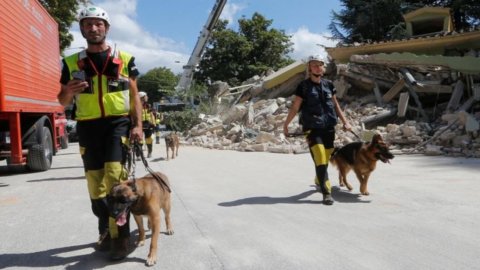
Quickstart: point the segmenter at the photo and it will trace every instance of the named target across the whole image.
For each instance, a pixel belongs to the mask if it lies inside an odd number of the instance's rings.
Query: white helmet
[[[82,20],[86,18],[94,18],[103,19],[109,26],[110,24],[109,17],[107,12],[103,9],[99,7],[95,6],[88,6],[80,12],[79,17],[79,22],[81,23]]]
[[[308,57],[307,62],[308,63],[310,63],[312,61],[318,61],[324,63],[322,64],[326,64],[328,61],[324,60],[326,59],[320,55],[312,55]]]
[[[138,93],[138,94],[141,100],[143,98],[147,99],[148,97],[146,92],[141,91],[139,92]]]

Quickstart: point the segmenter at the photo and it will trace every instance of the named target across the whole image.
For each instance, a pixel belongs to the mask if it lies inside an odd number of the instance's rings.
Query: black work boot
[[[99,239],[93,248],[97,251],[103,252],[105,251],[109,251],[111,246],[111,239],[108,231],[107,229],[104,233],[99,236]]]
[[[110,237],[108,228],[109,222],[108,224],[109,215],[107,203],[105,198],[98,199],[91,199],[93,213],[97,216],[98,220],[98,225],[99,237],[94,247],[95,251],[108,251],[110,248]]]
[[[111,239],[111,246],[110,259],[113,260],[121,260],[125,258],[129,253],[129,237],[118,237],[120,238]]]
[[[153,146],[152,144],[147,144],[148,153],[147,158],[151,158],[152,154]]]
[[[331,205],[335,202],[334,201],[332,197],[331,194],[323,194],[323,204],[327,205]]]

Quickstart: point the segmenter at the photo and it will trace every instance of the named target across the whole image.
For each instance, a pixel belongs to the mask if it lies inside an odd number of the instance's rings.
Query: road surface
[[[172,217],[175,233],[172,237],[162,233],[159,239],[158,263],[152,268],[165,270],[238,269],[303,269],[383,269],[480,269],[480,168],[480,159],[474,159],[405,155],[395,157],[391,165],[380,163],[373,174],[369,186],[370,196],[359,196],[359,185],[353,174],[349,175],[350,183],[355,187],[352,193],[339,188],[335,168],[329,167],[333,188],[334,206],[321,205],[321,195],[315,192],[313,187],[314,169],[309,154],[297,155],[210,150],[196,147],[181,147],[178,158],[166,162],[164,144],[154,146],[154,155],[148,162],[152,169],[162,171],[168,175],[172,184]],[[47,172],[16,174],[8,174],[0,167],[0,269],[120,269],[142,269],[148,251],[149,237],[146,246],[137,248],[124,260],[119,262],[109,262],[106,254],[93,251],[93,243],[97,237],[96,222],[91,210],[77,144],[70,144],[70,148],[60,151],[54,158],[53,168]],[[141,177],[145,172],[143,165],[137,162],[136,175]],[[136,236],[136,225],[131,218],[132,235]]]

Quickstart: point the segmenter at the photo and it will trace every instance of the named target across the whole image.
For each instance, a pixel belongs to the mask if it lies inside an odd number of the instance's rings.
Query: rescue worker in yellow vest
[[[153,108],[153,112],[155,117],[156,126],[155,127],[155,132],[156,144],[160,144],[160,137],[161,133],[160,130],[160,126],[163,120],[163,114],[154,109]]]
[[[151,109],[150,103],[149,105],[148,102],[148,95],[144,92],[143,91],[138,93],[142,104],[142,122],[143,130],[145,137],[145,143],[147,147],[148,154],[147,155],[148,158],[151,158],[153,149],[153,139],[152,137],[156,123],[155,121],[155,117]],[[137,152],[137,156],[141,155]]]
[[[110,251],[110,258],[116,260],[125,258],[128,253],[128,246],[130,233],[128,216],[123,224],[116,223],[114,218],[110,217],[106,197],[113,185],[127,179],[128,175],[124,168],[127,153],[125,145],[142,138],[141,105],[138,95],[136,78],[139,74],[134,61],[134,57],[128,53],[109,46],[105,40],[110,26],[110,20],[106,11],[99,7],[89,6],[80,12],[79,18],[80,30],[88,45],[87,49],[64,58],[61,80],[61,89],[58,95],[59,102],[65,106],[73,103],[75,108],[75,116],[79,140],[80,154],[83,161],[92,210],[98,219],[99,238],[95,246],[96,251]]]

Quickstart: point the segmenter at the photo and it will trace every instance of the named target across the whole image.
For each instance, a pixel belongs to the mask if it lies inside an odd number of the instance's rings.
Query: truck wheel
[[[61,149],[67,149],[68,147],[68,136],[66,133],[64,136],[60,137],[60,143]]]
[[[53,152],[52,136],[50,130],[46,127],[42,128],[41,144],[32,145],[29,149],[27,157],[27,166],[30,170],[35,171],[45,171],[51,168]]]

